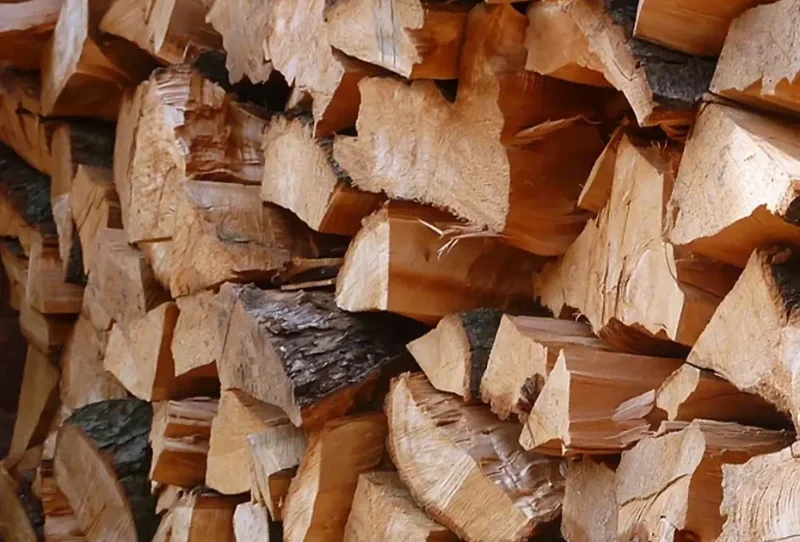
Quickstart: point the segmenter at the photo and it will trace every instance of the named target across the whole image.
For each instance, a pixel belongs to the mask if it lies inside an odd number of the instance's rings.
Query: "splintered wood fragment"
[[[480,386],[502,317],[502,312],[491,309],[478,309],[478,310],[445,316],[434,329],[422,337],[408,344],[407,348],[425,373],[432,386],[438,390],[457,394],[468,401],[478,399]]]
[[[75,318],[71,315],[45,315],[32,307],[28,303],[22,302],[19,308],[19,325],[23,336],[29,344],[41,352],[47,354],[55,352],[65,344],[74,324]]]
[[[727,269],[717,262],[702,262],[702,272],[688,276],[685,268],[696,263],[688,255],[679,252],[662,238],[665,208],[670,188],[674,182],[679,153],[670,147],[636,144],[627,136],[622,137],[615,160],[613,184],[608,202],[597,218],[590,221],[575,243],[560,260],[548,264],[534,280],[534,294],[558,316],[568,308],[576,309],[587,318],[596,334],[620,350],[661,355],[683,354],[697,339],[725,293],[720,277]]]
[[[80,313],[83,300],[84,289],[81,285],[66,283],[63,278],[63,267],[60,259],[58,246],[46,244],[41,235],[36,235],[33,240],[28,265],[28,276],[26,284],[26,301],[33,308],[46,315],[75,314]]]
[[[403,541],[426,542],[455,542],[459,539],[442,526],[433,521],[415,503],[411,494],[402,482],[396,472],[371,472],[360,475],[344,535],[343,542],[399,542]]]
[[[714,71],[715,61],[689,55],[636,39],[633,35],[637,4],[628,0],[580,0],[575,2],[562,1],[561,5],[578,26],[588,42],[589,52],[597,56],[604,67],[604,75],[611,84],[625,94],[641,126],[666,125],[691,125],[695,108],[708,88]]]
[[[354,315],[337,308],[332,293],[319,291],[284,292],[259,289],[249,284],[238,290],[230,321],[228,335],[233,340],[227,340],[219,364],[219,375],[223,389],[238,388],[258,400],[281,407],[295,425],[315,425],[346,413],[359,403],[371,397],[375,381],[381,370],[405,357],[405,341],[413,331],[400,319],[391,315]],[[223,285],[221,293],[236,286]]]
[[[158,518],[155,514],[155,499],[150,493],[150,484],[147,478],[150,457],[148,439],[152,418],[152,409],[148,403],[135,399],[98,402],[76,410],[60,429],[54,462],[55,477],[59,488],[67,498],[87,538],[92,541],[134,542],[152,539],[158,525]]]
[[[7,64],[23,70],[38,70],[45,47],[56,24],[63,0],[28,0],[19,2],[8,2],[0,3],[0,40],[4,44],[0,53],[0,64]]]
[[[634,539],[676,541],[687,539],[708,542],[716,541],[724,524],[719,509],[723,498],[722,478],[724,465],[740,465],[755,456],[780,450],[794,439],[786,432],[770,431],[736,424],[697,420],[681,431],[645,439],[630,451],[624,452],[616,474],[616,499],[618,504],[617,535],[620,540]]]
[[[343,541],[346,524],[356,490],[359,475],[377,468],[384,454],[387,431],[386,418],[383,413],[369,413],[329,421],[311,433],[307,447],[296,475],[291,484],[283,513],[284,539],[288,542],[308,542]]]
[[[325,11],[325,28],[331,46],[349,55],[399,74],[408,79],[457,79],[465,22],[470,5],[466,3],[442,3],[419,0],[406,1],[392,0],[375,7],[367,0],[348,0],[330,4]]]
[[[488,360],[487,366],[480,383],[480,395],[483,402],[488,403],[495,414],[505,421],[512,413],[524,420],[536,400],[545,380],[562,352],[576,346],[605,350],[610,349],[592,334],[590,326],[579,322],[547,318],[503,315]]]
[[[288,266],[294,257],[315,257],[319,255],[313,232],[290,212],[275,205],[265,205],[260,200],[258,187],[216,182],[196,181],[183,184],[176,195],[176,226],[171,247],[170,266],[170,289],[174,297],[190,294],[229,281],[270,280]]]
[[[765,116],[723,105],[709,104],[700,113],[686,147],[667,211],[667,236],[673,244],[743,268],[754,248],[773,243],[785,242],[796,244],[800,241],[800,228],[797,223],[796,182],[800,176],[800,127]],[[748,190],[742,192],[742,179],[747,179]]]
[[[537,2],[531,4],[527,11],[529,22],[525,40],[527,51],[526,69],[543,75],[577,83],[601,87],[611,86],[604,76],[604,67],[597,56],[590,51],[587,39],[575,22],[562,8],[558,2]]]
[[[261,431],[247,435],[250,456],[252,477],[251,492],[257,501],[263,503],[269,511],[270,517],[277,522],[282,520],[284,506],[289,487],[307,447],[308,431],[296,427],[287,421],[286,423],[270,426]]]
[[[724,2],[712,1],[697,2],[690,0],[642,0],[638,6],[634,34],[636,38],[647,41],[678,51],[697,56],[712,57],[718,56],[722,50],[733,21],[747,10],[760,4],[768,3],[775,0],[733,0]]]
[[[582,190],[577,202],[578,207],[594,213],[600,213],[607,203],[612,190],[617,152],[624,133],[621,127],[614,131],[604,150],[597,159]]]
[[[550,454],[570,456],[577,454],[613,454],[625,449],[651,432],[658,419],[654,412],[656,390],[683,362],[677,359],[640,356],[578,346],[562,350],[527,418],[520,440],[523,448]]]
[[[100,231],[106,228],[121,229],[122,225],[119,201],[114,187],[112,173],[110,169],[88,166],[80,166],[73,180],[69,198],[71,212],[80,240],[84,273],[88,275],[97,257],[96,251],[97,247],[96,239]]]
[[[250,472],[250,465],[247,435],[264,431],[270,427],[284,425],[290,423],[287,417],[278,407],[258,401],[238,390],[222,390],[216,417],[212,423],[205,482],[207,486],[224,494],[236,494],[250,491],[252,487]]]
[[[107,333],[95,329],[87,316],[80,314],[65,345],[61,359],[62,375],[60,385],[60,396],[62,404],[69,409],[74,409],[103,400],[124,398],[128,396],[127,392],[112,374],[105,370],[103,362],[107,341]]]
[[[47,356],[29,345],[26,358],[13,433],[5,462],[7,467],[13,466],[20,460],[28,448],[42,443],[45,439],[58,406],[58,384],[60,373]]]
[[[206,458],[208,453],[212,421],[217,412],[217,399],[196,398],[179,401],[165,401],[154,407],[153,423],[149,438],[153,453],[149,477],[152,481],[191,489],[204,483],[206,470]]]
[[[4,467],[0,466],[0,534],[6,542],[37,542],[38,540],[24,505],[18,494],[18,483],[7,471]]]
[[[607,465],[595,461],[588,456],[581,460],[569,462],[566,477],[566,486],[562,513],[561,534],[568,542],[606,542],[617,540],[617,511],[615,489],[615,473]]]
[[[496,236],[472,231],[469,226],[440,211],[431,208],[402,203],[392,203],[366,219],[363,227],[349,247],[337,279],[336,301],[339,306],[348,311],[387,311],[408,316],[427,323],[435,323],[448,314],[485,307],[515,311],[528,309],[531,305],[530,276],[541,265],[541,259],[502,242]]]
[[[770,404],[760,396],[740,391],[731,383],[710,371],[701,369],[689,364],[684,364],[667,379],[657,391],[656,398],[656,407],[665,412],[668,420],[689,421],[696,419],[705,419],[726,422],[733,422],[754,426],[778,428],[788,425],[785,416],[781,415],[774,406]]]
[[[270,542],[269,516],[266,508],[257,503],[248,502],[239,504],[236,508],[233,518],[233,525],[236,542]]]
[[[484,405],[466,405],[457,397],[436,391],[422,374],[405,374],[394,380],[385,405],[389,427],[388,448],[400,476],[418,504],[434,519],[468,542],[487,540],[502,542],[526,540],[539,529],[559,516],[564,492],[564,479],[560,472],[561,460],[526,452],[517,443],[520,431],[520,424],[498,421]]]
[[[185,495],[178,500],[171,510],[172,518],[172,526],[169,542],[202,542],[206,540],[218,542],[235,542],[233,522],[235,509],[242,499],[235,497],[198,493],[193,492]]]
[[[358,190],[351,186],[352,182],[346,173],[333,158],[333,138],[314,139],[311,117],[276,115],[264,133],[263,148],[266,165],[261,190],[262,199],[290,210],[314,230],[329,234],[355,235],[360,228],[362,219],[378,208],[383,198],[379,195]]]

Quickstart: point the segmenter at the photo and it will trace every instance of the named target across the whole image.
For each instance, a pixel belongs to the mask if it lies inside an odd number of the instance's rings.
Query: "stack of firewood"
[[[12,309],[28,346],[10,449],[0,464],[0,540],[7,542],[286,542],[767,541],[800,539],[800,448],[794,445],[800,409],[800,189],[800,0],[539,0],[215,0],[0,0],[0,196],[1,316]],[[11,348],[0,356],[0,369],[11,365]]]

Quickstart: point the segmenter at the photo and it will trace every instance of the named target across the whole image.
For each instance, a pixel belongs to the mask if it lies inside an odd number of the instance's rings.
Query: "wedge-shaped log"
[[[384,455],[387,432],[386,417],[381,413],[371,413],[331,420],[312,432],[307,447],[296,476],[291,484],[283,513],[284,539],[288,542],[303,542],[342,541],[360,475],[377,467]]]
[[[654,413],[655,391],[681,364],[682,360],[631,355],[584,347],[571,347],[562,350],[527,418],[519,443],[526,449],[556,455],[593,454],[613,454],[625,449],[648,434],[657,420]]]
[[[348,412],[362,399],[369,398],[376,378],[382,369],[403,358],[405,351],[405,338],[409,338],[401,319],[388,315],[353,315],[336,307],[332,294],[320,291],[292,292],[265,291],[248,284],[239,290],[230,321],[228,335],[237,340],[227,340],[219,365],[220,379],[223,389],[240,389],[256,399],[280,407],[295,425],[315,425]],[[224,284],[222,291],[235,287]]]
[[[37,234],[33,236],[28,266],[28,274],[25,291],[26,295],[26,302],[33,308],[46,315],[55,315],[76,314],[80,312],[83,300],[84,288],[80,285],[65,282],[63,276],[63,266],[59,256],[59,249],[57,245],[50,244],[52,238],[44,238],[41,234]]]
[[[425,542],[455,542],[459,539],[446,529],[429,518],[415,503],[412,496],[400,479],[396,472],[371,472],[360,475],[343,540],[345,542],[394,542],[404,541]]]
[[[119,202],[113,182],[111,169],[88,166],[80,166],[73,180],[69,198],[71,213],[80,241],[84,274],[88,274],[98,256],[96,252],[98,247],[95,241],[100,231],[107,228],[116,229],[122,229],[121,212]]]
[[[561,533],[568,542],[609,542],[617,539],[617,513],[614,471],[603,463],[596,462],[588,456],[582,460],[569,462],[566,478],[566,486],[562,512]]]
[[[478,399],[481,382],[502,316],[502,312],[492,309],[480,309],[473,311],[445,316],[433,330],[406,346],[424,372],[433,387],[438,390],[457,394],[468,401]]]
[[[90,541],[106,541],[133,542],[152,539],[158,525],[158,518],[155,514],[155,499],[150,493],[150,484],[147,478],[151,452],[147,441],[153,415],[150,404],[134,399],[102,402],[87,406],[74,412],[59,431],[54,466],[56,482],[74,510],[80,526]]]
[[[800,241],[800,230],[798,226],[795,182],[800,176],[800,127],[733,107],[710,104],[700,113],[686,147],[667,212],[668,239],[675,245],[687,247],[693,251],[743,268],[754,248],[771,243],[786,242],[796,244]],[[746,179],[748,189],[743,192],[741,183]]]
[[[593,111],[607,94],[587,93],[585,87],[525,71],[525,35],[528,19],[510,6],[478,6],[470,13],[455,104],[447,100],[433,81],[416,81],[409,85],[393,78],[370,78],[359,83],[362,99],[357,126],[358,137],[337,136],[333,157],[348,172],[357,187],[372,192],[385,192],[390,198],[413,200],[442,207],[483,229],[504,234],[507,242],[536,254],[561,255],[580,232],[589,214],[575,209],[573,205],[603,145],[597,126],[583,119],[598,116]],[[391,156],[383,150],[388,146],[393,149]]]
[[[14,67],[25,70],[38,70],[43,53],[57,21],[63,0],[28,0],[16,3],[0,3],[0,39],[4,45],[3,49],[0,53],[0,63],[9,64]]]
[[[460,55],[466,18],[470,5],[466,3],[455,3],[445,4],[421,0],[403,1],[393,0],[376,7],[366,0],[348,0],[331,5],[325,9],[325,27],[330,45],[347,54],[399,74],[409,79],[457,79]]]
[[[168,542],[201,542],[205,540],[212,540],[222,542],[235,542],[233,523],[234,513],[238,504],[243,500],[238,497],[224,496],[201,490],[197,492],[192,492],[181,497],[171,509],[172,525]]]
[[[394,380],[385,405],[389,426],[388,448],[401,479],[409,489],[415,500],[432,518],[466,541],[494,540],[500,542],[526,540],[541,527],[560,516],[565,480],[560,472],[561,460],[525,452],[517,443],[521,426],[515,423],[498,421],[485,406],[466,405],[457,397],[436,391],[422,374],[405,374]],[[502,523],[492,518],[503,517]]]
[[[612,134],[605,148],[596,161],[582,190],[577,203],[579,208],[599,214],[608,202],[612,190],[616,160],[620,143],[625,132],[621,125]]]
[[[616,473],[616,498],[618,505],[617,530],[618,539],[625,540],[638,537],[645,540],[677,541],[687,537],[702,542],[716,541],[724,521],[720,514],[720,504],[723,498],[722,471],[724,465],[744,463],[755,456],[780,450],[792,441],[792,436],[783,432],[771,431],[735,424],[696,420],[681,431],[645,439],[631,450],[624,453]],[[653,464],[662,466],[655,473],[652,468]]]
[[[682,353],[696,341],[732,281],[727,277],[732,272],[718,262],[694,260],[689,254],[678,252],[662,238],[666,200],[674,180],[679,155],[675,150],[652,145],[638,146],[624,136],[617,152],[613,184],[608,202],[597,218],[590,221],[581,235],[561,260],[547,265],[534,281],[534,294],[557,315],[565,314],[570,306],[586,316],[597,335],[621,350],[646,353]]]
[[[270,542],[270,532],[269,517],[267,509],[257,503],[242,503],[237,506],[233,518],[233,523],[235,538],[236,542],[248,542],[253,541],[266,542]]]
[[[389,311],[429,323],[435,323],[448,314],[485,307],[524,311],[531,306],[530,275],[541,265],[539,258],[507,245],[492,236],[470,235],[468,226],[433,208],[394,202],[365,219],[364,226],[348,248],[343,266],[338,275],[336,298],[338,306],[349,311]]]
[[[593,348],[599,351],[609,349],[604,343],[592,335],[590,327],[583,323],[547,318],[504,315],[501,320],[488,360],[486,369],[480,382],[480,397],[500,419],[506,419],[513,413],[523,421],[536,400],[545,380],[563,351],[575,346]]]
[[[28,343],[44,354],[52,354],[65,344],[76,319],[71,315],[45,315],[35,309],[28,304],[23,302],[19,308],[20,313],[19,318],[20,330]]]
[[[18,483],[3,466],[0,466],[0,535],[9,542],[37,542],[38,538],[35,532],[25,506],[18,493]]]

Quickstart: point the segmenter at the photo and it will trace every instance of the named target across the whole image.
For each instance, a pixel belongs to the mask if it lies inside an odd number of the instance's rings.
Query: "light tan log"
[[[791,442],[792,436],[783,432],[771,431],[734,424],[697,420],[681,431],[643,440],[631,450],[624,453],[616,473],[616,495],[618,506],[617,533],[620,540],[628,540],[638,537],[645,540],[677,541],[687,537],[700,542],[716,541],[724,522],[719,511],[723,496],[722,485],[722,467],[727,464],[741,464],[758,455],[780,450]]]
[[[668,238],[674,244],[743,268],[753,249],[764,244],[783,242],[796,243],[800,242],[800,229],[796,224],[794,204],[796,197],[794,182],[800,169],[800,128],[760,115],[724,105],[708,104],[700,114],[686,147],[667,211]],[[747,179],[747,191],[742,190],[743,179]]]
[[[500,311],[489,309],[479,309],[472,311],[445,316],[433,330],[406,346],[435,389],[456,394],[468,401],[478,399],[480,385],[502,316]]]
[[[24,506],[17,493],[18,484],[5,468],[0,465],[0,533],[7,542],[37,542],[37,537]]]
[[[508,310],[523,310],[531,306],[530,276],[540,264],[540,259],[503,243],[494,236],[470,235],[470,227],[433,208],[394,202],[365,219],[364,226],[349,247],[337,280],[337,304],[347,311],[390,311],[433,324],[448,314],[484,307],[490,307]]]
[[[106,228],[122,229],[121,212],[119,202],[113,182],[112,170],[108,169],[90,166],[79,166],[73,181],[69,197],[72,215],[80,240],[84,273],[88,274],[97,258],[96,250],[97,246],[95,241],[100,231]]]
[[[206,540],[218,542],[235,542],[233,522],[235,509],[242,499],[236,497],[222,496],[211,493],[205,493],[201,491],[197,493],[190,493],[181,497],[172,508],[172,527],[169,542],[201,542]]]
[[[568,465],[561,526],[561,534],[568,542],[609,542],[617,539],[617,513],[614,471],[603,463],[596,462],[590,457],[586,457],[581,460],[571,461]]]
[[[655,406],[655,390],[682,364],[681,360],[633,355],[577,346],[562,350],[527,418],[519,441],[523,448],[550,454],[570,456],[577,454],[613,454],[625,449],[654,430],[653,424],[659,421],[653,410]]]
[[[525,70],[524,37],[528,20],[510,6],[478,6],[470,14],[461,62],[460,83],[455,103],[450,103],[432,81],[419,81],[409,84],[390,78],[370,78],[359,85],[362,97],[357,126],[358,137],[337,136],[334,156],[361,190],[386,193],[390,198],[420,201],[446,209],[476,225],[476,229],[504,234],[506,242],[541,255],[562,255],[582,229],[589,214],[575,209],[573,205],[603,145],[596,126],[583,120],[596,117],[598,108],[610,94],[585,91],[586,87],[549,78]],[[385,152],[387,146],[394,150],[390,155]]]
[[[233,524],[236,542],[270,542],[269,518],[267,509],[257,503],[240,503],[236,508],[233,519]]]
[[[24,302],[19,305],[19,319],[20,331],[28,343],[43,353],[48,354],[53,353],[65,344],[74,324],[75,318],[71,315],[44,315]]]
[[[51,35],[56,23],[61,8],[62,0],[26,0],[28,1],[5,3],[0,4],[0,40],[4,44],[3,49],[0,53],[0,63],[9,65],[24,70],[37,70],[47,42]]]
[[[41,235],[36,235],[33,239],[28,266],[28,274],[26,286],[26,301],[33,308],[46,315],[71,314],[80,313],[83,300],[84,289],[82,285],[70,284],[63,280],[63,269],[57,244],[52,246],[49,239],[45,240]]]
[[[360,474],[374,469],[382,460],[387,432],[386,419],[382,413],[370,413],[356,416],[344,417],[329,421],[311,433],[307,448],[297,473],[291,484],[283,513],[284,539],[288,542],[334,542],[343,540],[345,528]]]
[[[399,74],[408,79],[457,79],[460,54],[467,12],[470,5],[457,3],[443,4],[421,0],[403,1],[395,0],[376,6],[365,0],[350,0],[329,5],[325,11],[325,28],[331,46],[349,55]]]
[[[500,542],[525,540],[546,524],[560,515],[565,480],[560,473],[561,460],[526,452],[517,445],[520,429],[519,424],[498,421],[485,406],[467,406],[457,397],[436,391],[421,374],[405,374],[394,380],[385,405],[389,426],[388,449],[401,477],[416,501],[434,519],[468,542],[491,540]]]
[[[360,476],[344,535],[343,542],[398,542],[402,541],[437,542],[455,542],[459,539],[446,529],[429,518],[415,503],[412,496],[400,479],[396,472],[369,472]]]
[[[54,476],[52,459],[42,461],[37,474],[37,481],[45,519],[44,530],[44,542],[88,542],[78,523],[74,512],[67,499],[57,486]]]
[[[585,323],[548,318],[504,315],[501,320],[480,386],[481,400],[489,405],[497,417],[506,420],[512,413],[524,421],[535,401],[548,375],[564,351],[574,347],[592,348],[601,352],[610,348],[592,335],[590,327]]]
[[[236,494],[251,491],[250,465],[247,435],[263,431],[272,426],[289,423],[287,417],[279,408],[256,400],[237,390],[222,390],[217,413],[212,424],[205,482],[207,486],[224,494]]]
[[[169,290],[171,266],[170,260],[172,243],[171,239],[159,241],[141,242],[137,243],[138,248],[140,249],[146,260],[152,268],[155,279],[164,289]]]
[[[608,201],[612,190],[617,152],[624,133],[623,128],[619,127],[612,134],[605,148],[596,161],[578,199],[577,207],[599,214]]]
[[[210,377],[217,374],[217,363],[221,358],[227,334],[231,311],[236,298],[235,289],[227,289],[225,294],[216,294],[212,291],[205,291],[192,295],[178,298],[176,302],[180,312],[173,335],[171,348],[175,366],[175,376],[206,375]]]
[[[276,424],[266,428],[262,431],[247,435],[247,442],[249,447],[252,477],[251,484],[251,493],[256,501],[266,506],[271,518],[276,521],[282,521],[283,511],[291,480],[293,479],[307,446],[308,432],[296,427],[287,421],[282,424]]]

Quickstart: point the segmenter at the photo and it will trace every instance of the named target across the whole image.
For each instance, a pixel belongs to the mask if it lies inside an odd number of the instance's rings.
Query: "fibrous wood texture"
[[[28,0],[20,2],[10,2],[0,4],[0,39],[4,45],[0,57],[0,63],[9,64],[17,68],[28,70],[38,69],[47,42],[51,35],[57,21],[63,0]]]
[[[55,124],[40,117],[42,107],[39,99],[40,89],[38,78],[34,75],[21,73],[13,70],[6,69],[0,72],[0,117],[3,121],[0,125],[0,141],[11,148],[31,166],[43,173],[49,175],[53,173],[53,166],[50,148],[50,140]]]
[[[34,530],[25,508],[18,494],[18,484],[5,468],[0,465],[0,535],[8,542],[37,542],[38,538]]]
[[[106,228],[122,229],[121,212],[110,169],[87,166],[80,166],[73,180],[71,190],[69,194],[69,204],[77,233],[80,239],[80,243],[83,266],[83,273],[87,275],[97,257],[96,251],[97,245],[95,241],[100,231]],[[61,256],[63,260],[65,256],[63,249]]]
[[[235,289],[226,290],[228,295],[218,295],[212,291],[204,291],[193,295],[181,297],[176,300],[179,314],[173,334],[171,349],[174,362],[176,377],[202,377],[213,379],[217,374],[217,362],[221,357],[227,334],[231,310],[236,298]]]
[[[235,509],[242,500],[236,497],[222,496],[210,492],[204,493],[202,489],[197,492],[190,493],[183,496],[177,501],[170,511],[172,523],[169,542],[202,542],[206,540],[218,542],[235,542],[233,520]]]
[[[243,503],[238,505],[235,511],[233,519],[233,523],[235,538],[236,542],[270,542],[269,516],[266,509],[262,506],[256,503]]]
[[[57,352],[65,344],[74,323],[74,317],[70,315],[45,315],[32,307],[27,303],[21,303],[19,318],[20,329],[26,341],[42,353],[49,354]]]
[[[40,312],[47,315],[77,314],[81,311],[84,289],[81,285],[66,283],[63,278],[63,267],[59,255],[58,244],[49,244],[55,241],[36,233],[33,238],[28,263],[28,274],[25,291],[27,303]]]
[[[559,516],[563,496],[564,480],[559,467],[562,461],[526,452],[517,445],[520,429],[518,424],[498,421],[485,406],[467,406],[454,396],[435,391],[422,374],[405,374],[394,381],[385,403],[389,427],[388,448],[400,476],[418,503],[434,519],[468,542],[491,540],[500,542],[525,540],[546,523]],[[492,519],[503,517],[502,523]]]
[[[615,483],[615,473],[611,468],[586,456],[583,460],[570,462],[567,470],[565,494],[563,503],[561,533],[568,542],[609,542],[617,539],[617,513]]]

